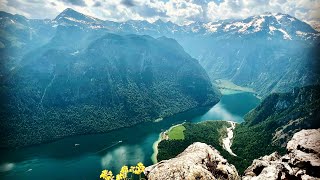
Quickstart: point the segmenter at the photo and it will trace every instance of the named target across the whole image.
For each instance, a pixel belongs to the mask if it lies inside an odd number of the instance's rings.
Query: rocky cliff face
[[[228,163],[226,159],[224,159],[216,149],[204,143],[197,142],[191,145],[175,158],[169,160],[165,160],[153,165],[146,168],[145,173],[149,180],[153,180],[172,179],[178,180],[183,179],[191,179],[189,180],[198,179],[202,179],[200,180],[209,179],[228,179],[235,180],[240,178],[234,166]]]
[[[145,173],[148,178],[152,180],[156,179],[235,179],[252,180],[250,179],[261,180],[266,179],[270,180],[285,179],[320,179],[320,129],[312,129],[310,130],[302,130],[296,133],[287,145],[287,154],[281,157],[277,152],[271,154],[254,160],[251,166],[249,166],[242,177],[239,176],[237,171],[234,166],[228,163],[226,159],[223,158],[217,150],[210,146],[203,143],[198,142],[191,145],[183,152],[175,158],[169,160],[165,160],[146,168]]]
[[[281,157],[278,153],[274,153],[270,155],[262,157],[256,160],[254,160],[252,165],[245,171],[242,179],[246,180],[253,179],[268,179],[272,180],[281,179],[320,179],[320,129],[314,129],[312,130],[304,130],[300,131],[293,136],[292,140],[288,142],[287,147],[287,154]]]
[[[282,93],[274,93],[265,98],[261,103],[261,104],[247,114],[246,113],[245,120],[247,121],[243,124],[252,127],[259,127],[271,132],[268,134],[273,134],[272,140],[272,144],[281,146],[286,147],[287,143],[293,136],[297,132],[304,129],[320,128],[320,123],[318,120],[320,116],[320,85],[315,85],[313,86],[308,86],[301,88],[295,88],[290,91],[292,92]]]

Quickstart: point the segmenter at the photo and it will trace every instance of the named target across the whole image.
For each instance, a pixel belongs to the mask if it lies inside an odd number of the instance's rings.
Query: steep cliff
[[[150,166],[145,169],[145,173],[149,180],[155,180],[172,179],[179,180],[185,179],[192,180],[218,179],[222,180],[225,179],[236,180],[240,178],[235,167],[227,162],[214,147],[208,145],[200,142],[196,142],[188,147],[180,154],[175,158],[168,160],[164,160],[154,165]]]
[[[30,52],[12,69],[6,69],[6,75],[1,79],[0,90],[1,101],[0,110],[1,123],[0,132],[1,147],[14,147],[40,143],[72,135],[104,132],[115,129],[129,126],[167,116],[201,106],[211,106],[219,101],[219,96],[212,85],[207,74],[197,61],[187,54],[175,40],[163,37],[156,39],[149,36],[105,34],[97,30],[83,29],[76,26],[61,26],[50,42]]]
[[[238,169],[241,172],[250,164],[252,160],[261,156],[277,151],[282,155],[285,151],[285,147],[294,134],[302,129],[309,129],[320,128],[320,121],[319,123],[320,115],[320,90],[319,86],[309,86],[301,88],[294,88],[291,92],[285,93],[275,93],[268,96],[254,109],[244,116],[245,122],[240,124],[235,129],[232,147],[233,152],[243,159],[240,164],[238,160],[231,161]]]
[[[145,173],[149,180],[166,179],[213,179],[235,179],[252,180],[250,179],[260,180],[269,179],[267,180],[290,179],[301,179],[305,180],[316,179],[320,179],[320,129],[312,129],[308,130],[302,130],[294,134],[293,138],[287,143],[287,154],[281,157],[276,151],[270,155],[264,156],[254,160],[251,166],[246,169],[242,177],[239,176],[237,171],[233,165],[227,162],[214,147],[198,142],[191,145],[176,157],[168,160],[164,160],[154,165],[150,166],[145,169]]]
[[[281,157],[277,152],[273,153],[270,155],[262,157],[253,161],[252,165],[248,167],[244,173],[243,180],[258,179],[256,180],[263,179],[275,180],[280,179],[301,179],[305,180],[316,179],[320,179],[320,129],[313,129],[311,130],[302,130],[295,134],[292,139],[288,142],[287,147],[287,154]]]

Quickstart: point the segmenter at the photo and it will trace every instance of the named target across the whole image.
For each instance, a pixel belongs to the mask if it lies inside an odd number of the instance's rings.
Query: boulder
[[[293,138],[288,142],[287,147],[287,154],[281,157],[277,152],[273,153],[270,155],[262,157],[253,161],[252,165],[245,170],[244,175],[242,179],[246,180],[255,179],[255,180],[264,179],[274,180],[279,179],[320,179],[320,129],[312,129],[310,130],[302,130],[294,134]]]
[[[156,180],[171,179],[178,180],[187,179],[189,180],[224,179],[236,180],[240,178],[236,169],[233,165],[229,164],[226,159],[224,159],[216,149],[204,143],[196,142],[188,147],[180,154],[176,157],[169,160],[164,160],[154,165],[150,166],[145,169],[145,174],[149,180]]]

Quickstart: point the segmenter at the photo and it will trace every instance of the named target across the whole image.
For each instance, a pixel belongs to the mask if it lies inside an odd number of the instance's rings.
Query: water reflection
[[[243,118],[237,115],[232,114],[231,112],[226,109],[222,103],[220,103],[218,104],[209,110],[209,111],[199,118],[199,121],[208,120],[225,120],[239,122],[243,121]],[[210,119],[214,117],[216,119]]]
[[[105,168],[107,167],[111,169],[120,169],[124,165],[134,165],[138,163],[137,160],[143,162],[145,162],[146,157],[144,152],[142,148],[138,145],[132,146],[127,146],[123,145],[125,146],[120,146],[108,152],[104,155],[102,156],[101,161],[101,168]]]
[[[200,108],[166,118],[159,122],[147,122],[133,127],[125,128],[103,134],[87,135],[70,137],[54,142],[16,150],[0,150],[1,157],[0,162],[0,179],[42,179],[46,176],[46,179],[93,179],[99,175],[102,169],[108,168],[116,173],[124,165],[134,165],[141,161],[147,166],[152,164],[151,157],[153,153],[152,145],[158,138],[160,132],[169,128],[173,125],[181,123],[185,121],[190,122],[198,122],[206,120],[232,120],[238,122],[243,121],[242,117],[259,103],[259,100],[249,93],[241,93],[223,96],[220,102],[213,107]]]
[[[0,172],[4,172],[12,170],[14,166],[14,163],[3,163],[5,164],[1,164],[0,167]]]

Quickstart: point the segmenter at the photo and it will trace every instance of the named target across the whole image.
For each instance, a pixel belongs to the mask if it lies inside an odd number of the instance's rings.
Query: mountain
[[[57,25],[64,25],[68,26],[72,25],[89,28],[95,29],[96,28],[108,28],[104,27],[104,21],[97,18],[92,17],[78,12],[70,8],[68,8],[61,12],[55,19],[51,20]]]
[[[286,14],[276,13],[265,13],[243,19],[230,19],[213,22],[197,22],[189,25],[179,26],[169,21],[165,22],[160,20],[150,23],[146,21],[132,20],[121,22],[104,21],[78,12],[69,8],[60,13],[54,20],[31,20],[18,15],[11,15],[4,12],[0,13],[3,26],[7,27],[18,16],[28,22],[24,34],[20,37],[4,38],[9,36],[5,36],[0,40],[7,48],[8,40],[12,44],[23,44],[17,47],[16,52],[25,54],[33,48],[26,48],[26,50],[21,50],[21,46],[26,47],[33,47],[39,43],[33,43],[34,40],[25,42],[31,28],[33,37],[40,36],[36,39],[42,40],[41,45],[49,41],[55,34],[59,27],[76,26],[88,31],[96,30],[105,33],[149,35],[155,38],[163,36],[176,39],[191,56],[199,60],[200,64],[204,67],[213,83],[218,83],[222,80],[230,81],[234,84],[251,88],[257,92],[260,96],[265,96],[273,92],[286,92],[295,87],[300,87],[308,85],[320,83],[319,72],[319,57],[320,33],[315,30],[308,24],[296,18]],[[6,34],[14,34],[15,30],[9,29],[4,28]],[[14,24],[16,30],[21,26]],[[15,66],[12,65],[7,68],[10,69]],[[14,60],[13,64],[19,60]]]
[[[301,37],[306,38],[315,38],[319,36],[315,30],[309,25],[301,21],[296,18],[286,14],[276,13],[278,14],[269,13],[265,13],[260,15],[252,16],[242,20],[233,20],[213,22],[206,23],[204,26],[208,33],[215,34],[222,34],[226,32],[229,34],[241,35],[244,36],[252,34],[262,35],[267,36],[271,38],[279,38],[283,39],[290,40],[300,39]]]
[[[319,84],[319,33],[303,22],[289,15],[268,13],[239,20],[232,19],[206,23],[199,22],[184,26],[159,20],[153,23],[145,21],[134,21],[120,22],[104,21],[78,12],[68,8],[52,20],[28,19],[23,16],[0,12],[1,31],[0,35],[1,83],[1,96],[5,103],[2,112],[15,125],[8,127],[6,123],[1,125],[12,131],[2,138],[19,139],[19,143],[26,144],[36,143],[74,134],[94,132],[102,132],[120,127],[127,126],[153,118],[165,116],[199,106],[211,105],[218,101],[215,89],[210,85],[208,77],[200,65],[205,69],[213,83],[218,83],[221,79],[230,81],[236,84],[253,88],[259,95],[266,96],[273,92],[289,92],[292,88],[313,84]],[[35,132],[33,128],[37,123],[41,127],[46,123],[45,127],[69,127],[57,129],[52,128],[52,133],[42,137],[37,135],[35,140],[26,139],[19,131]],[[105,119],[94,125],[90,126],[79,120],[83,119]],[[124,120],[117,125],[110,123],[105,128],[103,124],[111,119]],[[129,114],[135,114],[137,118],[128,123]],[[67,117],[70,122],[58,123],[57,119],[64,119]],[[140,105],[144,109],[142,115],[137,112]],[[116,112],[124,117],[115,117]],[[164,38],[163,35],[177,39]],[[103,109],[112,105],[111,109]],[[134,33],[142,36],[129,35]],[[105,115],[92,113],[94,111]],[[44,119],[50,119],[48,124]],[[43,132],[37,128],[36,132]],[[196,57],[199,62],[191,57]],[[155,107],[156,111],[151,110]]]
[[[155,39],[149,36],[111,34],[99,29],[84,28],[77,25],[58,25],[54,36],[49,42],[28,52],[15,64],[14,69],[6,69],[6,75],[1,80],[1,117],[2,121],[0,125],[1,133],[1,147],[18,147],[45,142],[72,135],[107,132],[118,128],[131,126],[140,123],[171,115],[194,108],[215,105],[219,100],[219,94],[212,85],[206,73],[199,63],[184,51],[182,47],[173,39],[163,37]]]
[[[245,37],[249,35],[262,35],[267,36],[271,39],[277,39],[279,38],[287,40],[312,40],[319,39],[320,34],[309,25],[290,15],[278,13],[277,14],[271,13],[266,13],[240,20],[230,19],[213,22],[196,22],[192,24],[180,26],[169,21],[165,22],[160,19],[152,23],[147,21],[135,20],[131,20],[124,22],[116,22],[99,19],[76,11],[70,8],[68,8],[61,12],[54,20],[42,20],[45,22],[50,22],[50,25],[55,27],[59,25],[66,25],[64,26],[73,25],[94,29],[103,29],[108,30],[114,33],[130,33],[155,36],[166,36],[178,39],[186,35],[197,36],[203,36],[208,37],[213,36],[218,37],[225,36],[225,37],[234,35],[242,37]],[[12,15],[2,11],[0,14],[2,21],[10,16],[10,21],[19,17],[29,22],[35,22],[40,20],[28,19],[19,15]],[[3,22],[0,24],[6,24],[11,22]]]
[[[49,40],[52,36],[54,32],[53,28],[51,28],[52,22],[51,20],[46,20],[28,19],[23,16],[19,15],[14,15],[4,12],[0,12],[0,25],[1,31],[0,36],[1,46],[1,50],[19,48],[19,50],[23,50],[28,49],[35,48],[34,44],[43,44]],[[18,52],[14,53],[22,54]]]
[[[197,41],[193,40],[192,54],[199,59],[200,64],[205,68],[212,80],[228,80],[238,85],[253,88],[260,95],[265,96],[273,92],[286,92],[295,87],[300,87],[308,85],[320,83],[319,68],[319,33],[314,30],[307,24],[291,16],[282,14],[267,14],[265,15],[255,16],[242,20],[236,20],[224,23],[212,23],[209,27],[213,32],[207,38],[201,38]]]
[[[276,151],[283,152],[283,148],[287,145],[288,141],[292,138],[294,134],[302,129],[320,128],[320,121],[319,123],[320,115],[320,89],[319,85],[316,86],[309,86],[301,88],[294,88],[291,92],[285,93],[275,93],[268,96],[261,102],[261,104],[244,116],[245,122],[235,127],[233,143],[231,147],[234,153],[245,160],[240,163],[234,160],[230,161],[230,162],[235,164],[238,169],[243,170],[254,159]]]

